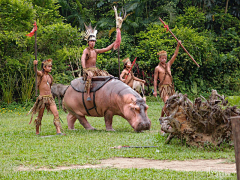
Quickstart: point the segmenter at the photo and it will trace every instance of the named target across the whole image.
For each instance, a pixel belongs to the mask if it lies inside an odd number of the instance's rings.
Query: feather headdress
[[[94,30],[91,26],[91,22],[88,27],[84,22],[84,24],[86,29],[85,33],[84,40],[88,41],[92,40],[96,41],[97,30],[95,30],[96,26],[95,25]]]

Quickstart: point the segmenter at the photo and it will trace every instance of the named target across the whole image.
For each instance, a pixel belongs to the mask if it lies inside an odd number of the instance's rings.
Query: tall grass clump
[[[29,61],[25,66],[21,67],[19,67],[18,71],[19,71],[21,79],[18,82],[18,92],[21,102],[26,102],[30,100],[33,94],[34,93],[33,88],[35,84],[35,74],[33,70],[32,69],[31,71],[32,67],[30,63],[33,61]]]
[[[2,73],[2,77],[0,81],[1,82],[2,94],[3,95],[2,98],[3,102],[4,102],[8,104],[10,104],[14,100],[13,98],[14,90],[16,86],[16,72],[14,75],[10,75],[8,71],[7,73],[3,74]]]

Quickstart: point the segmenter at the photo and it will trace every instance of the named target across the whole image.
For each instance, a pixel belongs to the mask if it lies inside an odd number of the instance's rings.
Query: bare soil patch
[[[224,159],[210,160],[199,160],[179,161],[157,160],[152,160],[140,158],[113,158],[111,159],[102,160],[101,159],[100,164],[94,165],[86,164],[88,165],[79,165],[65,166],[57,167],[53,169],[45,168],[45,167],[37,169],[20,166],[17,171],[29,171],[33,170],[42,171],[56,171],[65,170],[76,169],[97,168],[144,168],[163,169],[167,169],[179,171],[216,171],[228,173],[236,173],[236,165],[235,163],[231,164],[226,163]]]

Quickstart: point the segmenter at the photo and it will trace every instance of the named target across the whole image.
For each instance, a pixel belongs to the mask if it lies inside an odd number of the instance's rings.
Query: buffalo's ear
[[[144,95],[143,99],[145,102],[146,104],[146,97]]]

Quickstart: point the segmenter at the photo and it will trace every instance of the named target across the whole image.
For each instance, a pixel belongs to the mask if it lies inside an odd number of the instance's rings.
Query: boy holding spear
[[[177,56],[179,50],[179,46],[181,46],[184,50],[198,67],[200,67],[198,64],[185,48],[182,44],[181,41],[177,39],[177,38],[172,32],[169,28],[164,22],[160,17],[159,19],[163,24],[165,29],[166,28],[168,33],[168,30],[176,40],[178,42],[177,47],[174,54],[171,59],[168,63],[166,63],[167,59],[167,52],[165,51],[161,51],[158,53],[160,62],[158,66],[155,68],[154,77],[154,90],[153,94],[156,98],[157,96],[157,82],[158,78],[160,80],[159,89],[160,96],[164,102],[165,103],[169,97],[175,93],[174,88],[173,82],[171,74],[171,66],[175,60]],[[166,112],[166,103],[163,108],[162,110],[161,117],[163,117]]]
[[[124,68],[120,76],[120,80],[128,85],[132,88],[133,88],[133,84],[134,80],[138,81],[144,84],[145,84],[145,80],[140,79],[134,76],[133,71],[132,73],[132,68],[136,60],[136,58],[133,63],[133,65],[131,62],[129,58],[127,58],[123,60],[124,66]]]
[[[40,128],[43,115],[45,108],[46,107],[48,111],[52,112],[54,116],[54,120],[53,122],[56,128],[57,134],[58,135],[66,135],[62,133],[61,132],[61,125],[57,107],[51,93],[51,87],[53,80],[52,76],[48,73],[51,72],[52,66],[52,61],[51,59],[47,59],[42,62],[42,70],[40,71],[37,70],[37,65],[38,61],[34,59],[33,65],[34,63],[35,79],[35,94],[37,97],[37,88],[39,88],[40,95],[38,97],[34,105],[28,113],[27,115],[30,113],[32,113],[31,119],[29,123],[29,125],[32,121],[33,115],[37,113],[39,111],[38,116],[35,120],[36,130],[36,134],[38,135],[40,134],[39,129]],[[28,34],[25,36],[31,37],[35,34],[35,59],[37,59],[37,27],[36,20],[33,25],[34,25],[32,31]]]
[[[37,99],[34,105],[28,114],[32,112],[32,115],[29,125],[32,121],[33,115],[37,113],[38,111],[38,116],[35,120],[34,122],[36,126],[36,134],[39,135],[39,128],[40,128],[43,115],[45,108],[54,115],[54,119],[53,122],[56,128],[57,135],[66,135],[62,133],[61,132],[61,125],[58,111],[55,102],[51,93],[51,86],[53,81],[53,77],[49,74],[51,72],[52,66],[52,59],[47,59],[42,62],[42,70],[40,71],[37,70],[36,66],[38,62],[37,60],[34,60],[34,70],[37,74],[38,80],[38,87],[40,94]]]
[[[175,93],[174,88],[171,72],[171,67],[175,60],[177,56],[179,51],[179,47],[181,43],[179,40],[174,54],[169,62],[167,62],[167,53],[166,51],[162,51],[158,52],[159,58],[159,62],[158,66],[155,67],[154,78],[154,90],[153,94],[156,98],[157,96],[157,82],[158,78],[160,80],[159,87],[159,91],[161,99],[166,103],[166,102],[169,97]],[[163,117],[166,111],[166,104],[165,104],[163,108],[161,113],[161,117]]]

